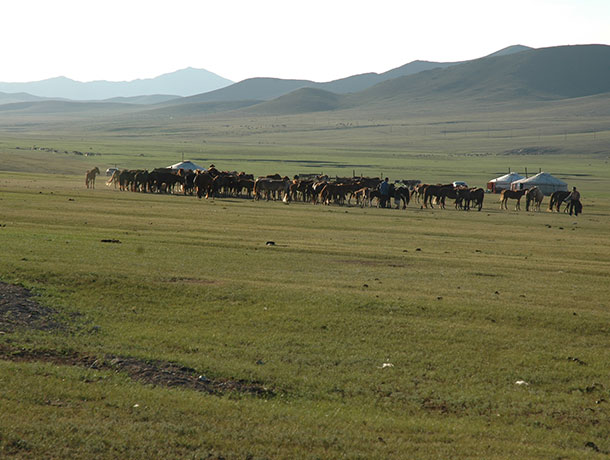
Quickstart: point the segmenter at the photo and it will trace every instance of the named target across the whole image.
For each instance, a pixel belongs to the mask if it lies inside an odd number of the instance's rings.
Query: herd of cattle
[[[250,174],[221,171],[212,166],[205,171],[175,170],[167,168],[148,170],[116,170],[106,184],[126,191],[141,192],[196,194],[198,198],[221,197],[240,197],[254,199],[293,201],[343,205],[351,205],[353,199],[355,205],[363,206],[382,205],[385,200],[380,196],[379,185],[383,182],[381,178],[360,177],[330,178],[326,176],[296,176],[292,179],[278,174],[255,178]],[[486,192],[481,188],[472,188],[450,184],[423,184],[416,180],[405,181],[389,184],[388,206],[393,198],[396,208],[405,209],[411,200],[417,201],[422,208],[432,208],[436,205],[444,209],[447,198],[452,200],[456,209],[468,210],[472,207],[481,210]],[[530,209],[530,202],[539,211],[542,195],[538,189],[521,190],[514,196],[502,193],[502,208],[510,197],[517,200],[516,209],[520,209],[520,198],[526,194],[526,209]]]

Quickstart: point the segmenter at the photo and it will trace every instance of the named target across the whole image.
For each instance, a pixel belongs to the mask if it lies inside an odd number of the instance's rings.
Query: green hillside
[[[318,89],[308,88],[303,88],[268,102],[262,103],[247,109],[248,113],[269,114],[277,115],[307,113],[336,110],[344,107],[343,101],[345,96]]]
[[[44,101],[20,102],[0,105],[0,113],[23,113],[47,115],[48,114],[56,114],[60,115],[72,113],[78,113],[93,116],[105,113],[118,113],[139,110],[135,104],[130,104],[111,102],[79,102],[52,100]]]
[[[601,45],[587,45],[589,46],[558,47],[525,51],[515,54],[480,59],[443,69],[433,70],[395,79],[379,84],[372,88],[351,96],[350,102],[354,105],[364,105],[380,101],[400,103],[417,100],[462,99],[495,102],[502,101],[560,99],[587,96],[610,92],[610,47]]]
[[[357,108],[362,111],[383,110],[391,117],[397,111],[401,114],[405,106],[415,105],[424,109],[444,110],[457,104],[531,103],[541,101],[588,96],[610,92],[610,47],[602,45],[568,46],[540,49],[528,49],[524,47],[513,47],[499,52],[492,56],[459,64],[421,63],[415,62],[389,72],[385,76],[411,72],[415,73],[390,79],[358,92],[349,92],[373,83],[381,75],[365,74],[322,84],[299,80],[263,79],[250,79],[214,92],[170,102],[165,105],[180,105],[196,102],[252,100],[272,100],[268,103],[248,108],[247,113],[274,114],[301,114],[309,112],[332,111],[348,108]]]
[[[201,102],[235,101],[244,100],[268,100],[276,98],[300,88],[312,85],[313,82],[306,80],[287,80],[276,78],[250,78],[232,85],[215,91],[184,98],[176,102],[179,104],[187,104]]]

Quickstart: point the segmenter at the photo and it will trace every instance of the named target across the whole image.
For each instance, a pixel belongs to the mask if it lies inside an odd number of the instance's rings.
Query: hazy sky
[[[120,81],[152,77],[186,67],[203,68],[235,81],[260,76],[326,81],[366,72],[382,72],[417,59],[437,61],[454,61],[480,57],[510,45],[521,44],[536,47],[595,43],[610,44],[610,0],[371,0],[309,0],[305,1],[275,0],[145,0],[3,0],[0,5],[1,27],[0,82],[31,81],[62,75],[81,81],[101,79]]]

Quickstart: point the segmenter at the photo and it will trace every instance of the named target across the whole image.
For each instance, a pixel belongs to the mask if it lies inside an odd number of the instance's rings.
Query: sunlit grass
[[[100,356],[107,354],[177,362],[211,378],[230,378],[261,382],[277,394],[267,401],[248,395],[207,396],[192,391],[145,386],[117,373],[47,364],[1,361],[0,452],[11,455],[85,458],[148,457],[301,458],[449,458],[582,457],[593,452],[587,442],[609,451],[608,414],[603,401],[610,398],[607,375],[610,242],[607,238],[610,204],[606,195],[594,200],[577,219],[564,214],[500,212],[497,201],[488,195],[483,212],[422,210],[413,205],[403,211],[272,203],[118,192],[104,187],[86,191],[78,178],[0,174],[0,238],[2,245],[0,276],[4,281],[22,283],[40,295],[39,301],[56,309],[68,329],[51,332],[26,331],[0,335],[0,344],[14,348],[69,350]],[[117,239],[121,243],[103,243],[101,239]]]

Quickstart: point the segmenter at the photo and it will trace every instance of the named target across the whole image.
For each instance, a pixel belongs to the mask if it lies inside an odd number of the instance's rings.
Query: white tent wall
[[[509,189],[513,181],[524,179],[524,177],[514,172],[509,172],[509,173],[491,180],[487,184],[487,188],[497,193],[505,189]]]
[[[187,160],[188,161],[183,161],[170,166],[168,166],[168,168],[178,170],[178,169],[191,170],[202,170],[206,169],[192,162]]]
[[[517,190],[521,188],[528,189],[536,186],[542,191],[544,195],[550,195],[556,191],[568,191],[568,184],[561,180],[545,172],[542,172],[534,176],[512,182],[510,188],[513,190]]]

